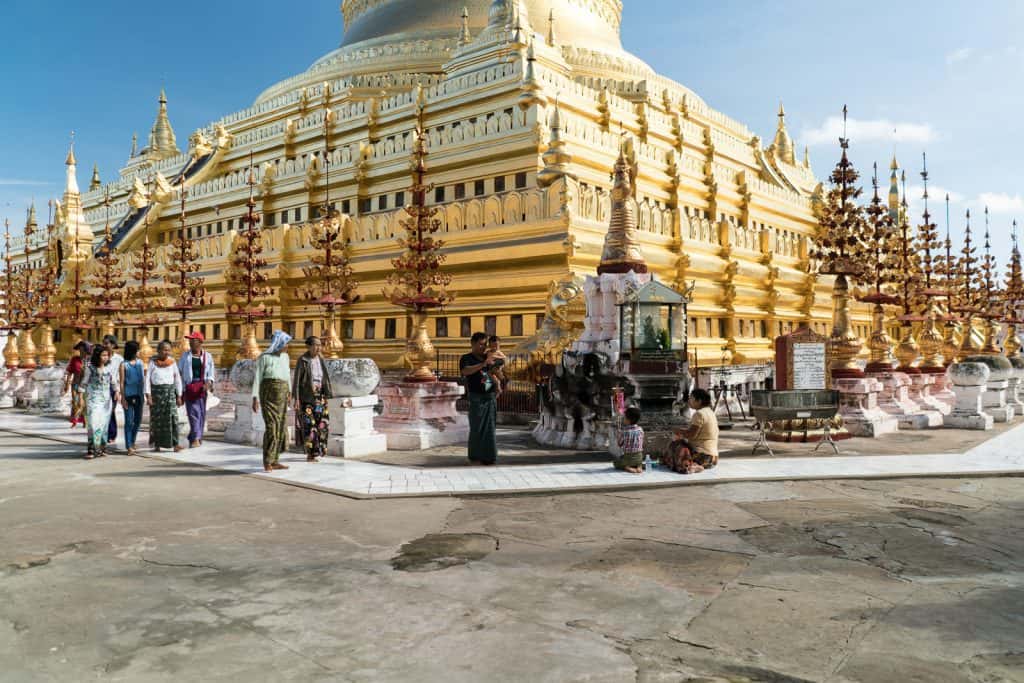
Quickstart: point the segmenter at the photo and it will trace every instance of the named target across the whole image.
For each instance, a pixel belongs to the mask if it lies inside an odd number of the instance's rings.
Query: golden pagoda
[[[629,53],[621,43],[622,0],[342,0],[344,39],[307,70],[271,86],[243,110],[228,114],[189,135],[187,148],[179,150],[172,126],[174,106],[162,90],[146,147],[133,149],[123,168],[101,184],[98,171],[80,201],[85,227],[98,237],[104,233],[104,193],[112,196],[112,248],[119,254],[140,250],[147,224],[158,277],[164,277],[182,224],[176,193],[189,192],[187,239],[193,241],[209,298],[188,315],[222,365],[231,364],[244,326],[261,340],[279,327],[298,337],[324,332],[324,312],[315,300],[288,295],[303,286],[325,195],[351,231],[348,258],[366,296],[345,308],[340,330],[346,355],[372,357],[383,363],[402,357],[412,320],[383,295],[412,198],[407,181],[420,108],[433,185],[425,200],[439,222],[456,301],[430,319],[430,336],[439,352],[463,351],[471,331],[498,333],[514,347],[562,318],[558,308],[581,302],[553,300],[551,292],[583,294],[572,284],[599,268],[613,197],[608,171],[619,155],[621,139],[632,139],[636,166],[630,207],[637,219],[636,241],[656,279],[681,289],[696,280],[687,323],[690,349],[702,359],[718,359],[726,346],[733,362],[769,360],[774,337],[804,323],[828,332],[832,276],[819,276],[811,255],[822,191],[806,157],[799,160],[780,105],[769,145],[749,127],[710,107],[698,94]],[[226,292],[236,241],[254,212],[262,216],[266,285],[279,294],[256,324],[227,315],[235,299]],[[56,222],[60,239],[78,239],[76,195]],[[851,307],[851,330],[866,337],[870,321],[866,305]],[[322,162],[324,105],[331,112],[326,157]],[[249,157],[253,158],[256,209],[249,208]],[[163,339],[176,333],[170,319],[156,330]],[[557,325],[564,335],[578,327]]]

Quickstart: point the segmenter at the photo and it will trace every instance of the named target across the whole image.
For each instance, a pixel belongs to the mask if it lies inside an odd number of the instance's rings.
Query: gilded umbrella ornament
[[[984,320],[984,343],[979,353],[986,355],[1001,355],[1001,351],[996,342],[996,338],[1000,328],[999,320],[1002,316],[1003,298],[996,281],[997,263],[991,249],[991,243],[988,208],[985,207],[985,218],[984,252],[979,273],[979,317]]]
[[[943,345],[942,350],[946,367],[955,361],[959,348],[960,315],[958,314],[959,274],[956,260],[953,255],[950,228],[949,193],[945,196],[946,212],[946,233],[943,245],[945,253],[939,264],[940,287],[945,291],[946,312],[943,318]]]
[[[6,296],[4,298],[5,307],[2,330],[6,333],[6,342],[3,353],[4,365],[7,369],[16,369],[19,364],[20,358],[17,348],[17,332],[19,328],[15,323],[16,310],[15,291],[16,278],[12,267],[10,229],[10,221],[5,219],[5,249],[4,258],[5,270],[4,275]]]
[[[819,228],[813,255],[819,263],[819,272],[836,276],[833,291],[833,328],[831,337],[832,355],[831,371],[834,377],[858,377],[863,375],[855,360],[863,344],[852,328],[849,316],[850,280],[859,278],[863,272],[864,237],[867,229],[863,209],[856,201],[863,191],[856,185],[859,175],[848,157],[849,142],[845,130],[848,109],[843,106],[844,136],[840,138],[841,157],[830,177],[831,186],[819,213]]]
[[[228,296],[232,298],[227,308],[227,317],[238,319],[243,326],[241,346],[236,356],[237,360],[255,360],[260,353],[256,337],[256,321],[269,317],[271,311],[266,306],[264,300],[274,292],[267,285],[268,277],[263,271],[267,263],[261,255],[264,249],[260,227],[260,218],[255,209],[254,189],[256,184],[251,152],[248,176],[249,195],[246,214],[241,220],[245,227],[235,239],[234,250],[226,276]]]
[[[408,216],[400,222],[406,234],[397,240],[403,251],[400,256],[391,261],[395,271],[386,279],[390,287],[383,292],[385,297],[397,306],[405,308],[413,320],[406,346],[406,358],[412,368],[406,377],[407,381],[436,381],[430,365],[435,353],[426,326],[430,310],[443,307],[454,299],[447,289],[453,277],[441,269],[446,257],[441,251],[445,243],[434,236],[441,228],[441,222],[435,218],[438,209],[426,206],[426,195],[433,187],[425,182],[427,149],[423,107],[419,106],[417,114],[418,125],[414,133],[414,147],[412,165],[413,182],[410,191],[412,204],[404,208]]]
[[[329,138],[333,113],[329,106],[330,87],[324,83],[324,98],[323,151],[321,157],[325,178],[325,202],[320,211],[321,217],[311,228],[309,244],[316,251],[310,258],[310,265],[302,268],[306,283],[296,290],[296,295],[321,308],[326,318],[322,342],[324,356],[329,359],[339,359],[343,350],[343,345],[337,330],[337,309],[356,303],[360,298],[357,292],[358,286],[350,262],[348,230],[352,222],[336,210],[330,200],[330,170],[331,166]]]
[[[899,303],[899,298],[888,291],[898,278],[898,267],[897,258],[899,241],[895,223],[889,211],[880,198],[876,163],[872,179],[873,197],[866,210],[867,229],[864,234],[865,253],[873,265],[863,276],[864,283],[871,286],[869,293],[861,297],[860,301],[871,304],[873,324],[871,335],[866,343],[871,353],[867,369],[875,372],[891,370],[896,365],[892,350],[892,340],[887,334],[885,324],[885,306]]]
[[[923,169],[921,173],[923,184],[923,221],[917,227],[916,242],[915,246],[919,255],[920,271],[920,286],[916,292],[922,318],[922,326],[918,341],[922,356],[920,368],[924,372],[939,373],[944,371],[942,350],[943,338],[935,324],[938,317],[937,303],[946,297],[947,291],[941,287],[936,272],[936,259],[941,245],[936,224],[932,222],[928,204],[928,174],[925,155],[923,153]]]
[[[150,329],[162,324],[164,320],[160,314],[166,309],[166,289],[157,283],[155,255],[149,239],[149,215],[147,211],[141,249],[131,254],[130,259],[132,270],[131,275],[134,280],[133,286],[128,290],[125,308],[134,317],[126,322],[140,332],[139,345],[139,357],[146,363],[154,353],[149,338]]]
[[[1021,256],[1018,245],[1017,222],[1013,221],[1011,234],[1012,244],[1011,258],[1007,267],[1005,279],[1004,321],[1007,325],[1007,331],[1003,344],[1005,353],[1009,357],[1014,357],[1020,355],[1022,346],[1018,333],[1018,327],[1024,323],[1022,319],[1022,308],[1024,308],[1024,276],[1022,276],[1022,267]]]
[[[187,189],[185,185],[185,173],[182,171],[180,186],[180,213],[178,234],[172,243],[165,281],[175,290],[174,301],[167,309],[179,314],[178,351],[182,353],[188,351],[188,343],[185,337],[189,331],[188,313],[209,303],[204,278],[195,275],[200,269],[198,252],[194,240],[187,235],[186,211]]]
[[[37,365],[36,355],[37,351],[33,338],[32,331],[36,323],[36,309],[39,303],[38,298],[35,294],[36,284],[33,271],[29,264],[31,243],[38,227],[35,215],[34,205],[28,209],[28,215],[24,231],[24,261],[20,270],[17,299],[18,305],[17,323],[22,332],[18,339],[19,343],[18,351],[20,356],[19,369],[35,369]]]
[[[899,361],[899,369],[903,372],[911,374],[920,372],[915,365],[920,355],[920,348],[914,335],[914,325],[924,320],[915,310],[918,304],[917,293],[921,288],[921,261],[914,244],[909,218],[909,208],[906,197],[906,177],[904,172],[902,176],[903,196],[899,212],[899,278],[897,289],[902,308],[902,314],[898,317],[901,337],[896,347],[895,353]]]
[[[113,334],[115,320],[123,310],[126,280],[113,246],[113,234],[110,222],[110,203],[109,190],[104,195],[104,203],[106,210],[106,218],[104,230],[104,238],[95,256],[97,266],[87,280],[87,285],[97,291],[92,296],[93,303],[91,308],[94,318],[103,320],[101,331],[103,335]]]
[[[975,286],[975,278],[977,274],[977,263],[976,248],[972,242],[971,219],[969,208],[966,212],[965,236],[958,265],[960,288],[955,311],[962,316],[963,328],[962,338],[957,359],[959,360],[979,352],[980,348],[976,343],[973,337],[973,320],[981,312],[979,308],[979,293]]]

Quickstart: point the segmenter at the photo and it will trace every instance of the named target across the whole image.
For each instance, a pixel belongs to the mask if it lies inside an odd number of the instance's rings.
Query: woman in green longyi
[[[265,424],[265,431],[263,441],[263,463],[265,472],[288,469],[287,465],[279,463],[279,455],[285,448],[287,439],[286,424],[286,417],[291,395],[291,383],[290,360],[285,350],[292,337],[279,329],[273,333],[269,348],[257,359],[252,392],[252,406],[253,412],[261,411]]]

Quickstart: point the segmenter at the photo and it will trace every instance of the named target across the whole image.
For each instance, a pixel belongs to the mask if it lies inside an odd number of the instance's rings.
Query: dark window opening
[[[445,187],[436,187],[435,190],[434,197],[435,203],[443,203],[445,200]]]
[[[349,214],[351,206],[350,201],[346,199],[342,201],[341,206],[342,206],[341,213],[345,214]]]
[[[397,338],[397,319],[393,318],[387,318],[385,321],[385,339],[393,339]]]
[[[509,333],[513,336],[523,336],[523,315],[512,315],[510,322],[511,328]]]
[[[359,200],[360,207],[359,209],[360,213],[368,213],[372,211],[372,198],[364,198]]]
[[[464,183],[459,183],[454,186],[454,199],[459,200],[464,199],[466,195]]]
[[[304,321],[303,326],[303,337],[307,338],[313,335],[313,325],[312,321]]]
[[[378,210],[382,211],[387,209],[387,195],[381,195],[378,199]]]
[[[368,340],[372,340],[375,339],[376,320],[365,320],[365,329],[364,338]]]
[[[515,187],[518,189],[523,189],[527,187],[527,173],[523,172],[520,172],[515,175]]]
[[[354,336],[354,321],[350,319],[345,319],[342,324],[342,335],[344,339],[352,339]]]
[[[405,203],[405,195],[404,191],[396,192],[395,199],[395,207],[400,208],[404,207]]]
[[[448,337],[448,319],[445,317],[440,317],[435,319],[435,337],[440,338],[444,338]]]
[[[483,196],[485,193],[485,184],[483,180],[476,180],[474,183],[474,192],[475,196]]]
[[[273,325],[269,322],[265,322],[263,328],[263,339],[270,339],[273,334]]]
[[[499,176],[494,178],[494,189],[495,193],[505,192],[506,187],[506,180],[504,176]]]
[[[486,316],[484,322],[484,332],[488,335],[492,336],[497,334],[497,316]]]
[[[460,336],[464,338],[468,338],[472,336],[473,333],[472,328],[472,321],[471,317],[467,316],[460,317]]]

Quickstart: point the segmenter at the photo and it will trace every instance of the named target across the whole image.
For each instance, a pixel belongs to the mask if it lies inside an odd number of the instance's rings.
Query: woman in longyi
[[[288,469],[288,466],[279,462],[280,453],[285,449],[287,440],[286,417],[291,394],[291,375],[289,358],[285,350],[292,337],[281,330],[276,330],[273,334],[269,347],[257,360],[252,391],[252,406],[253,412],[261,411],[265,424],[265,431],[263,439],[263,464],[265,472]]]

